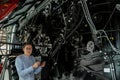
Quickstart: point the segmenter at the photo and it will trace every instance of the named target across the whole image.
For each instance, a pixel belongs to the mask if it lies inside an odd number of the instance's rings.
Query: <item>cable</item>
[[[116,9],[116,6],[115,6],[110,16],[103,29],[104,31],[105,29],[109,23]]]
[[[111,47],[113,50],[114,52],[115,50],[115,52],[120,54],[120,50],[116,49],[111,42],[108,37],[106,32],[103,30],[98,30],[98,32],[103,32],[105,36],[101,36],[101,37],[105,37],[109,43]],[[100,38],[99,36],[98,38]]]

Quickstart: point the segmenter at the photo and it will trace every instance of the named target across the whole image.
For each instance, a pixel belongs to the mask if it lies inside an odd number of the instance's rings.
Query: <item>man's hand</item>
[[[46,63],[45,61],[40,64],[41,67],[45,67]]]
[[[38,68],[40,66],[40,62],[36,62],[31,66],[34,68]]]

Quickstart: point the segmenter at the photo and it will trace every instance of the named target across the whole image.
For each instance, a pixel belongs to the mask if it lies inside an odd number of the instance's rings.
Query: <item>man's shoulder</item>
[[[24,57],[22,53],[21,55],[19,55],[15,58],[18,59],[22,59]]]
[[[20,65],[23,64],[23,63],[25,60],[23,56],[24,55],[18,55],[15,60],[15,63],[18,67]],[[18,65],[18,64],[19,64],[19,65]]]

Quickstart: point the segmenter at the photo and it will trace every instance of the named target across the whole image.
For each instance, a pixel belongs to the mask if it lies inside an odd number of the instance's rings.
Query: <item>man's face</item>
[[[32,46],[30,45],[26,45],[23,49],[25,55],[30,56],[32,52]]]

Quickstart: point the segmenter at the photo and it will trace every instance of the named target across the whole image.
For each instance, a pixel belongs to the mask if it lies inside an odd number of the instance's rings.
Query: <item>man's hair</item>
[[[33,44],[31,43],[26,42],[25,44],[24,42],[22,49],[26,47],[24,46],[31,45],[33,48]]]

